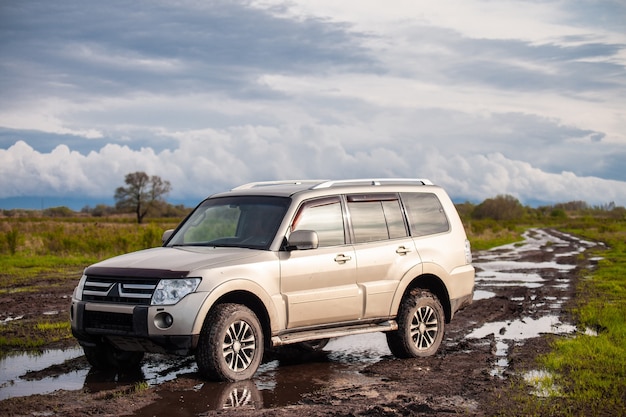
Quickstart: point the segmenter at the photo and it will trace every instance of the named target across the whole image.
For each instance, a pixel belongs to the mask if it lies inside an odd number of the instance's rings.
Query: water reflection
[[[176,415],[184,411],[185,415],[201,415],[209,411],[243,407],[256,409],[282,407],[298,403],[308,394],[358,380],[369,379],[358,372],[365,366],[377,361],[390,354],[383,333],[375,333],[345,337],[332,340],[322,352],[286,351],[279,355],[269,355],[252,380],[235,383],[219,383],[202,381],[195,369],[184,374],[184,378],[191,379],[190,389],[172,391],[165,389],[158,390],[160,398],[157,402],[134,412],[133,416]],[[184,379],[179,371],[178,378]]]
[[[84,380],[83,389],[89,392],[94,393],[102,391],[106,391],[116,389],[123,386],[133,385],[137,383],[143,382],[146,380],[145,375],[141,367],[135,367],[135,368],[123,370],[98,370],[93,368],[89,370]]]
[[[172,407],[179,406],[184,402],[185,406],[203,411],[239,407],[278,407],[297,403],[305,395],[358,376],[358,371],[366,365],[377,361],[389,354],[384,334],[378,333],[352,336],[331,340],[324,351],[313,353],[294,351],[289,354],[269,355],[251,382],[228,384],[206,382],[199,375],[193,357],[185,358],[149,353],[141,367],[119,371],[90,369],[80,347],[64,350],[51,350],[40,353],[23,353],[6,357],[0,360],[0,400],[15,397],[50,393],[56,390],[83,390],[93,393],[114,390],[146,382],[153,387],[178,378],[191,380],[190,389],[170,392],[163,390],[158,392],[166,400],[158,402],[160,407],[169,402]],[[154,415],[153,410],[149,408],[138,415]]]
[[[297,403],[305,395],[354,378],[365,378],[357,372],[368,364],[378,361],[390,354],[383,333],[350,336],[332,340],[322,352],[285,351],[280,355],[269,355],[259,369],[252,382],[248,381],[232,384],[207,382],[200,377],[193,357],[183,358],[149,353],[141,367],[119,371],[115,370],[98,370],[89,368],[81,348],[47,351],[40,353],[23,353],[0,359],[0,400],[15,397],[50,393],[58,389],[73,390],[81,389],[93,393],[118,389],[145,382],[154,387],[177,378],[191,380],[190,389],[178,391],[158,391],[165,400],[158,403],[159,411],[166,404],[172,407],[185,403],[185,408],[202,411],[242,407],[250,408],[279,407]],[[154,415],[154,409],[148,407],[137,415]]]
[[[335,387],[361,384],[369,377],[358,372],[364,367],[390,355],[384,333],[375,333],[332,339],[323,352],[308,356],[301,352],[293,356],[268,357],[252,380],[233,384],[206,382],[200,377],[193,357],[184,358],[153,354],[147,356],[141,368],[119,372],[101,372],[90,370],[80,348],[63,351],[48,351],[41,355],[23,354],[0,359],[0,400],[12,397],[48,393],[58,389],[75,390],[84,389],[92,393],[116,389],[142,382],[155,386],[177,379],[176,383],[155,390],[161,399],[133,414],[137,416],[170,415],[203,415],[208,411],[230,408],[275,408],[295,404],[305,399],[308,394]],[[559,320],[569,281],[563,278],[553,279],[551,273],[544,275],[543,271],[571,271],[571,264],[545,262],[542,256],[539,262],[504,262],[521,257],[520,252],[540,252],[546,248],[562,244],[558,238],[542,231],[526,234],[526,242],[524,246],[508,245],[496,251],[483,252],[476,257],[477,275],[476,300],[488,299],[498,295],[503,287],[518,287],[527,289],[523,294],[510,298],[511,303],[528,304],[529,316],[484,324],[472,330],[466,337],[478,340],[493,333],[496,344],[495,361],[493,375],[501,375],[508,366],[508,349],[518,340],[537,336],[542,333],[570,333],[576,328]],[[561,255],[572,256],[581,250],[579,246],[590,247],[588,242],[574,243],[571,250],[561,249]],[[556,287],[558,297],[547,296],[535,288],[546,289],[551,294]],[[36,372],[48,368],[52,371],[41,373]],[[54,369],[65,362],[61,371]],[[37,379],[37,375],[52,375]]]
[[[233,383],[200,383],[191,390],[183,391],[159,391],[160,398],[157,402],[153,403],[134,413],[133,416],[178,415],[184,409],[184,415],[201,415],[209,411],[231,409],[263,409],[263,398],[259,389],[253,380],[247,380]]]
[[[61,388],[66,389],[80,389],[88,370],[83,368],[73,370],[52,376],[37,379],[29,376],[35,371],[47,368],[84,355],[81,348],[62,350],[48,350],[41,352],[25,352],[9,355],[0,359],[0,400],[18,396],[49,393]]]
[[[297,403],[304,394],[323,388],[338,364],[330,362],[328,352],[308,353],[301,352],[301,355],[271,355],[261,366],[252,380],[229,383],[205,382],[195,371],[184,376],[197,384],[188,389],[171,391],[164,389],[158,391],[160,400],[134,412],[132,416],[176,415],[183,410],[186,415],[201,415],[209,411],[237,408],[252,409],[279,407]]]

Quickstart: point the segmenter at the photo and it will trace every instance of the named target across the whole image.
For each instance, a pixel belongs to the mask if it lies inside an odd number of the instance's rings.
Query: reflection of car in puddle
[[[204,401],[193,401],[194,404],[201,404],[208,405],[208,410],[218,410],[238,408],[253,409],[259,409],[263,407],[262,394],[252,380],[230,383],[204,383],[196,386],[190,393],[202,397]],[[85,378],[83,390],[94,393],[119,389],[125,387],[130,387],[147,380],[141,367],[121,371],[113,370],[107,371],[91,369]],[[176,393],[180,398],[180,392]],[[160,407],[165,406],[161,402]]]
[[[87,391],[93,393],[110,390],[117,389],[121,386],[130,386],[145,381],[145,376],[140,366],[135,368],[120,370],[99,370],[92,368],[86,375],[83,388]]]
[[[199,391],[203,396],[216,399],[211,403],[209,403],[211,410],[217,410],[238,408],[253,409],[261,409],[263,405],[261,393],[255,384],[251,379],[232,383],[206,383]]]

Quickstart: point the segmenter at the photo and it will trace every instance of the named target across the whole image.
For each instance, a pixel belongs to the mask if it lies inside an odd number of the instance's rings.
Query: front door
[[[290,230],[313,230],[318,234],[319,245],[318,249],[286,251],[281,258],[281,291],[285,300],[287,311],[287,328],[304,327],[359,319],[362,311],[362,295],[356,283],[356,259],[353,247],[346,243],[344,219],[340,197],[331,197],[305,202],[295,216]]]

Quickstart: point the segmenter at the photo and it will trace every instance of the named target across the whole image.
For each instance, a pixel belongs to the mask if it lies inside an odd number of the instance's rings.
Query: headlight
[[[74,289],[73,294],[73,298],[79,301],[83,300],[83,294],[84,286],[87,276],[83,273],[82,277],[77,285]]]
[[[152,296],[151,305],[171,305],[175,304],[188,294],[194,292],[202,280],[199,278],[187,278],[185,279],[162,279],[157,286],[157,287]]]

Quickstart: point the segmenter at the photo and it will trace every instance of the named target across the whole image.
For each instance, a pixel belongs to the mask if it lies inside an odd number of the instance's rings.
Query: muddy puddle
[[[323,352],[300,355],[296,358],[269,360],[262,364],[253,381],[246,381],[239,383],[216,383],[203,381],[197,374],[197,368],[192,358],[180,358],[155,354],[147,355],[141,368],[127,373],[94,371],[89,368],[80,348],[64,350],[51,350],[38,354],[23,354],[11,356],[0,361],[0,399],[49,393],[59,389],[68,390],[82,389],[93,393],[132,385],[142,382],[155,386],[177,378],[193,379],[197,383],[190,389],[179,392],[163,393],[163,400],[153,407],[175,406],[184,403],[187,410],[201,410],[237,407],[251,407],[255,408],[284,406],[298,402],[304,394],[320,390],[331,385],[344,383],[356,378],[364,379],[358,372],[365,366],[378,361],[390,353],[383,333],[358,335],[331,340]],[[77,368],[69,372],[54,372],[63,362],[63,370]],[[145,415],[155,415],[148,406]],[[41,377],[43,373],[51,376]],[[308,378],[301,378],[304,373]]]
[[[230,384],[206,382],[199,378],[193,358],[181,358],[147,354],[142,368],[124,374],[91,371],[79,348],[62,351],[52,350],[36,355],[22,354],[0,359],[0,399],[49,393],[60,389],[96,392],[134,385],[141,382],[157,387],[171,380],[177,384],[158,391],[160,400],[134,412],[135,416],[154,416],[170,409],[174,414],[184,411],[184,415],[203,415],[209,410],[229,408],[246,408],[257,409],[282,407],[298,403],[308,394],[328,390],[338,386],[365,385],[369,377],[360,371],[369,365],[391,359],[384,333],[345,337],[332,340],[322,352],[313,355],[287,360],[270,359],[262,365],[253,380]],[[487,305],[504,297],[508,303],[519,304],[520,314],[506,320],[491,320],[478,322],[463,318],[463,311],[457,314],[443,343],[450,346],[464,339],[483,340],[488,337],[495,343],[491,374],[494,378],[502,377],[508,365],[508,354],[514,345],[546,333],[572,333],[578,331],[572,324],[562,321],[562,308],[571,292],[568,271],[574,270],[576,255],[595,245],[558,232],[542,230],[528,230],[523,243],[508,245],[475,254],[474,264],[477,269],[475,299],[477,305]]]
[[[571,278],[567,273],[576,268],[575,260],[577,255],[597,244],[567,234],[541,229],[530,229],[523,234],[524,242],[501,246],[488,251],[480,252],[474,261],[476,272],[476,300],[496,297],[505,287],[510,291],[512,287],[525,288],[518,296],[509,296],[509,300],[518,303],[522,313],[519,318],[484,323],[467,334],[467,339],[479,339],[493,334],[496,344],[494,366],[490,375],[502,377],[508,366],[508,352],[511,347],[528,339],[538,337],[543,334],[569,334],[579,330],[572,324],[562,322],[563,305],[568,299]]]

